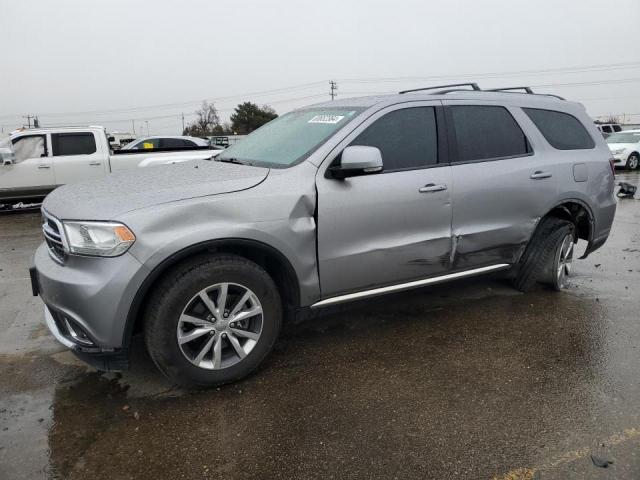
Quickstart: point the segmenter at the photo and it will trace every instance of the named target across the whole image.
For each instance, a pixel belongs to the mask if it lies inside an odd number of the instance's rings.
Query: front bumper
[[[611,155],[614,160],[614,165],[617,167],[626,167],[628,156],[626,153],[622,153],[618,154]]]
[[[89,363],[101,369],[114,369],[113,365],[120,365],[128,350],[128,341],[125,337],[126,322],[133,299],[148,272],[134,257],[126,253],[118,257],[111,258],[68,256],[64,266],[52,259],[45,244],[38,248],[35,257],[35,268],[31,270],[33,294],[39,294],[45,304],[45,319],[50,331],[58,341]]]

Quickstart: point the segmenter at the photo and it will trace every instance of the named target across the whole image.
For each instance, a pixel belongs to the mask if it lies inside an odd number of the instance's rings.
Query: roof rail
[[[526,86],[523,86],[519,87],[509,87],[499,88],[487,89],[486,91],[496,92],[509,91],[520,90],[524,90],[524,92],[530,94],[534,94],[534,93],[531,88],[531,87]]]
[[[517,90],[523,90],[526,94],[539,95],[548,96],[556,98],[560,100],[565,100],[565,98],[554,94],[538,93],[534,92],[531,87],[526,86],[514,87],[496,88],[484,90],[491,92],[506,92],[508,93]]]
[[[554,97],[560,100],[565,100],[565,98],[554,94],[536,93],[529,86],[508,87],[488,89],[485,90],[480,88],[477,83],[462,83],[458,84],[452,84],[406,90],[398,92],[401,94],[429,90],[439,90],[430,94],[434,95],[441,94],[446,94],[454,92],[463,91],[467,92],[471,91],[480,92],[494,92],[517,93],[516,90],[521,90],[526,94]],[[461,88],[454,88],[457,87],[471,87],[471,89]]]
[[[466,86],[471,87],[472,90],[477,91],[481,90],[477,83],[461,83],[457,84],[451,84],[435,86],[406,90],[397,93],[402,94],[414,92],[427,90],[442,89],[452,87],[462,87]]]

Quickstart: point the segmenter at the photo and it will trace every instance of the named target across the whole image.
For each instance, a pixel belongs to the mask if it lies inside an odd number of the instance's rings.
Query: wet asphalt
[[[640,200],[620,200],[613,231],[606,245],[587,259],[576,262],[569,288],[559,293],[544,289],[525,295],[514,290],[500,277],[477,278],[372,300],[329,311],[301,325],[287,327],[272,354],[257,373],[234,385],[202,392],[186,392],[172,387],[154,368],[139,339],[134,342],[131,371],[104,375],[85,366],[57,344],[44,327],[41,301],[31,296],[27,269],[40,238],[38,213],[0,215],[0,479],[270,479],[414,478],[545,479],[640,479]],[[640,185],[640,174],[622,172],[617,179]]]

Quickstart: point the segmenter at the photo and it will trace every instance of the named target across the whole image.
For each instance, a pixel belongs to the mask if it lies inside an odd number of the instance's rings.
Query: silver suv
[[[60,188],[48,196],[43,207],[45,243],[38,248],[31,273],[34,290],[44,300],[46,322],[57,340],[100,369],[126,369],[132,333],[142,331],[149,353],[159,369],[175,383],[190,386],[209,386],[234,381],[253,371],[271,350],[284,320],[329,305],[504,269],[521,291],[543,282],[561,290],[571,269],[577,239],[586,240],[585,256],[602,245],[608,237],[615,212],[614,175],[606,143],[582,106],[550,95],[482,90],[472,83],[470,87],[425,89],[392,95],[334,101],[299,109],[272,121],[212,160],[163,166]]]

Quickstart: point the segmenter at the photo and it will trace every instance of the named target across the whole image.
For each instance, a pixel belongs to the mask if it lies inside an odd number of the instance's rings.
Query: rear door
[[[98,143],[94,132],[76,132],[51,133],[52,152],[55,169],[55,181],[59,185],[101,177],[105,174],[107,167],[106,162],[108,158],[108,152],[102,151],[102,147],[105,142]]]
[[[322,294],[324,298],[374,287],[390,285],[441,274],[449,269],[449,256],[451,249],[451,167],[439,162],[446,147],[446,137],[437,126],[445,124],[440,102],[412,102],[386,108],[372,116],[349,135],[339,146],[333,157],[326,160],[320,169],[316,181],[318,196],[318,257]],[[381,149],[384,172],[338,180],[325,177],[326,169],[334,162],[339,162],[340,152],[349,145],[365,145]]]
[[[453,189],[452,200],[453,268],[459,270],[488,265],[514,262],[523,250],[539,218],[549,210],[557,197],[557,168],[552,155],[543,154],[539,137],[531,138],[525,135],[522,124],[532,125],[522,110],[485,102],[457,101],[449,100],[444,102],[449,133]]]

